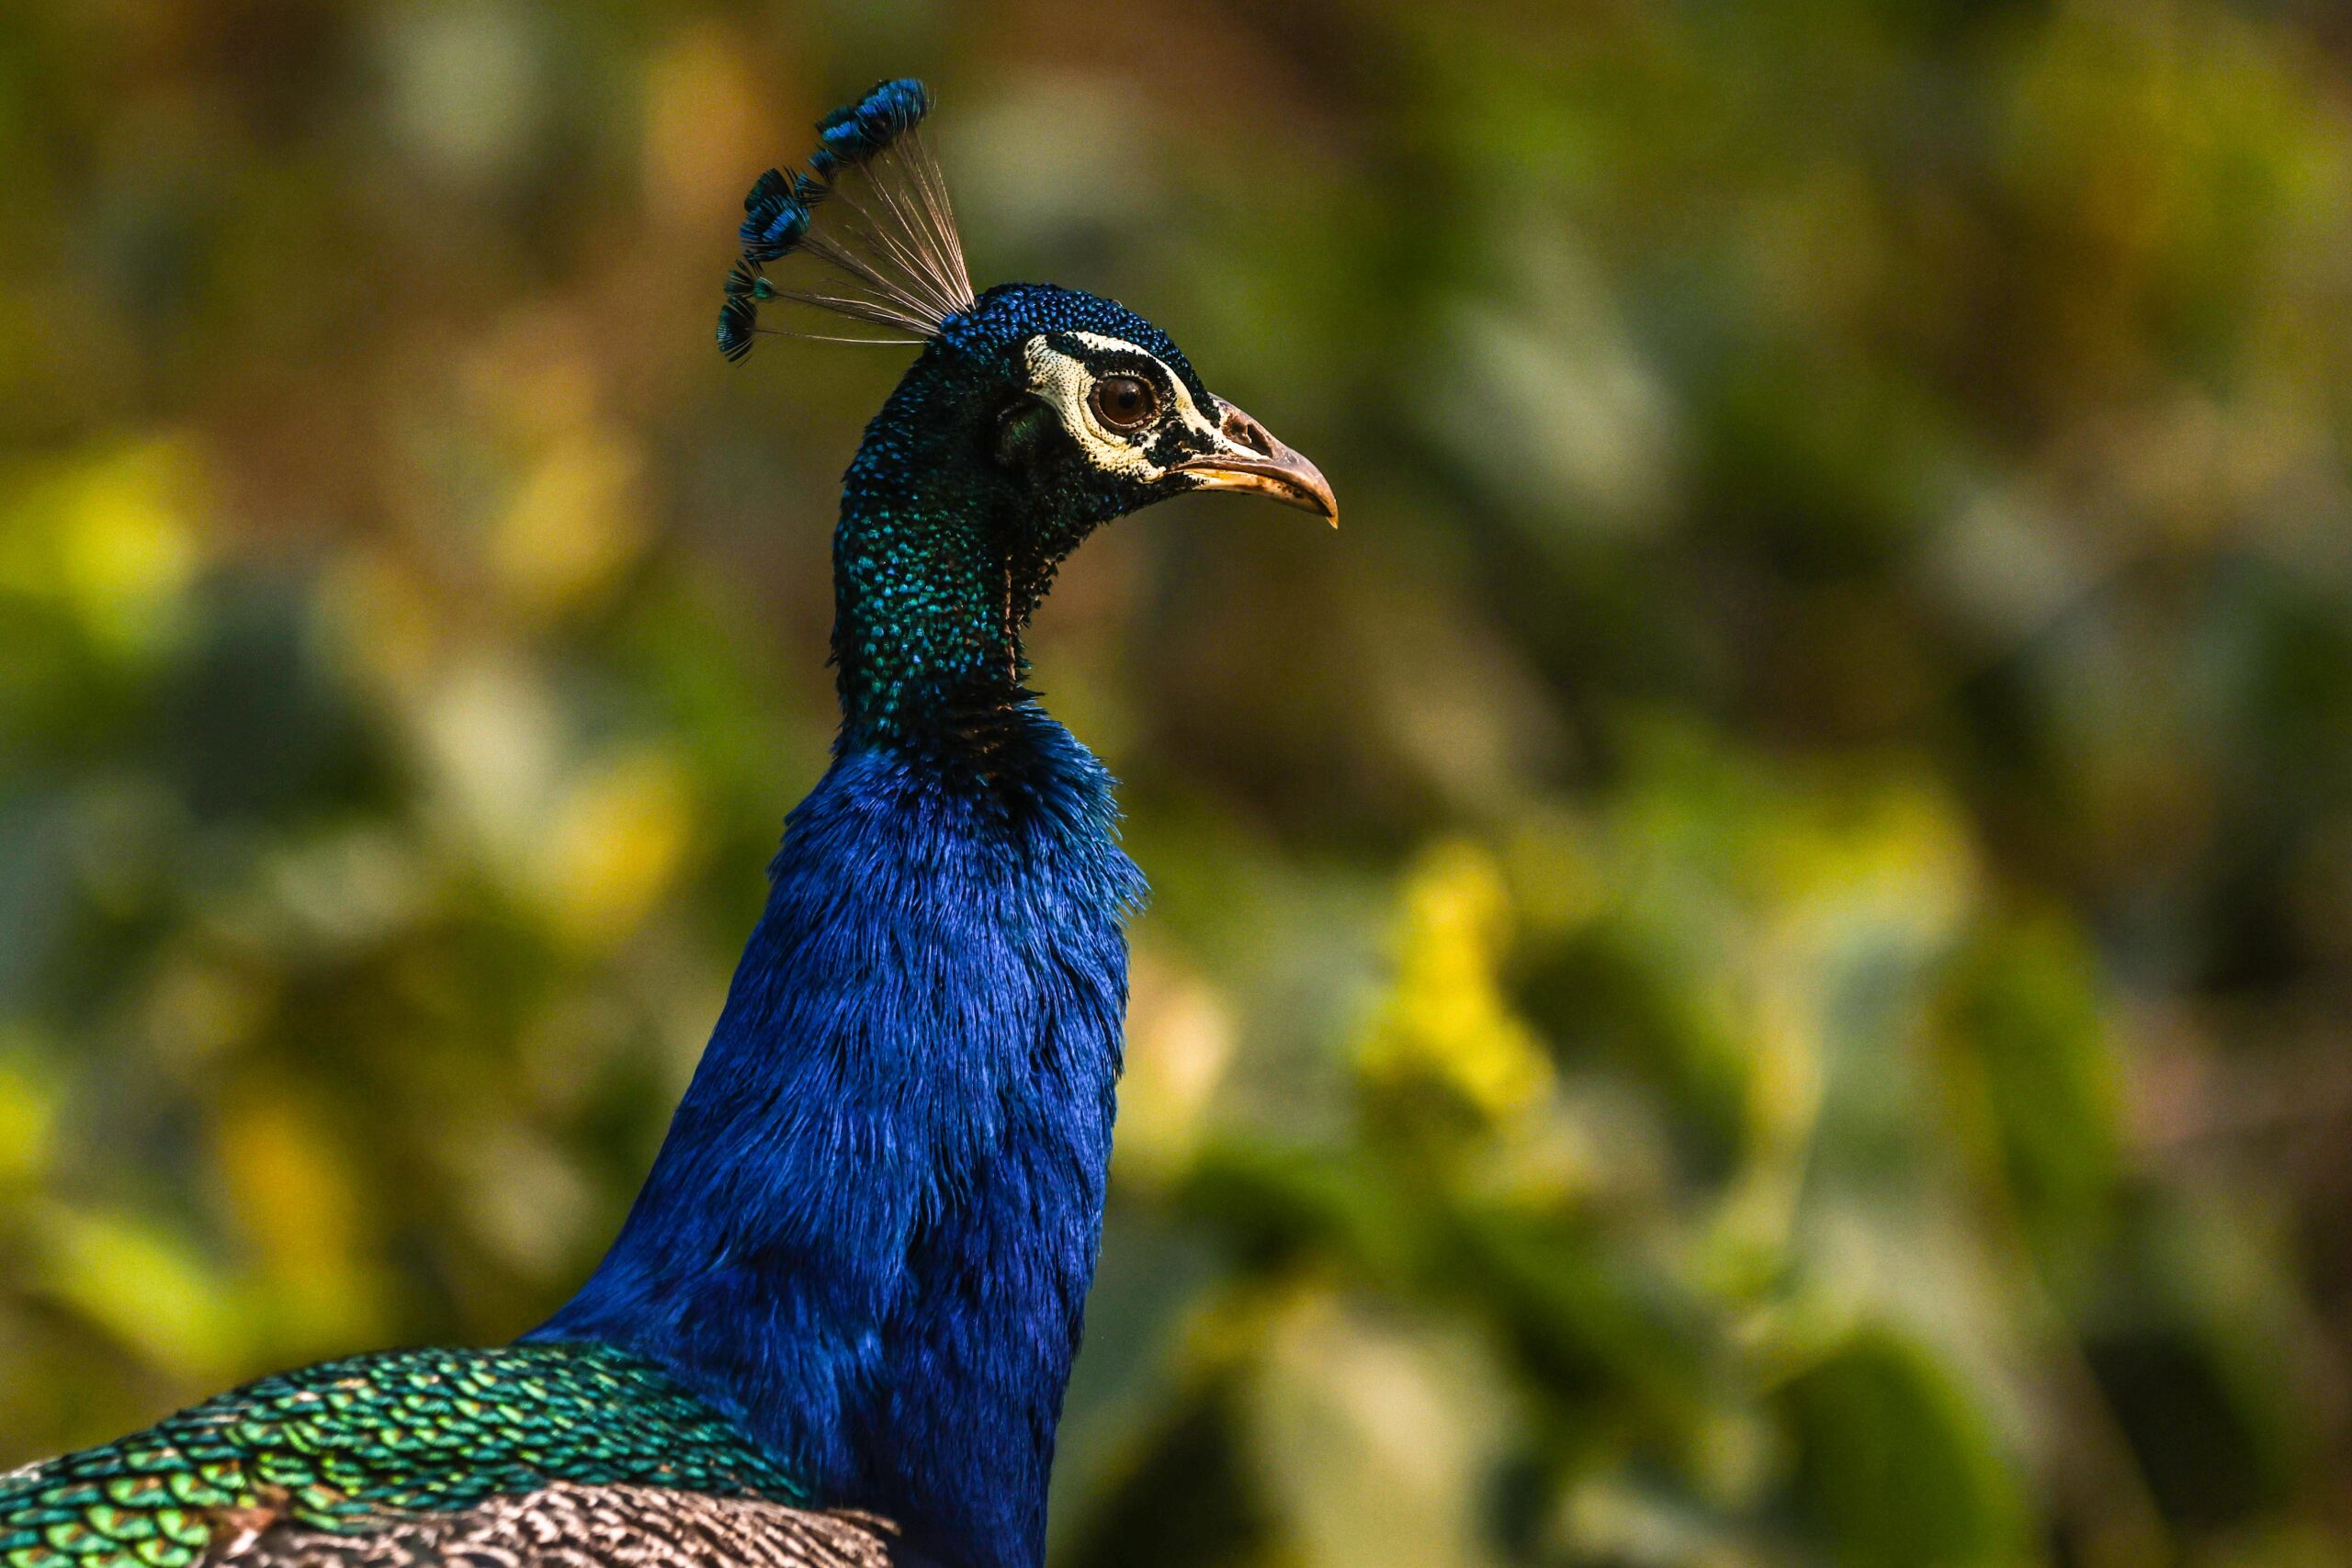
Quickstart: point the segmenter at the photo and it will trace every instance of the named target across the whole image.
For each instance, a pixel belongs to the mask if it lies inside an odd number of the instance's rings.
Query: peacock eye
[[[1095,383],[1091,395],[1093,411],[1104,425],[1116,432],[1132,433],[1150,422],[1158,413],[1159,399],[1156,389],[1148,380],[1133,375],[1116,374],[1102,378]]]

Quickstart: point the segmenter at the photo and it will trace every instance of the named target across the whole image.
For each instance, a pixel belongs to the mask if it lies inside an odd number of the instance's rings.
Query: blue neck
[[[1110,778],[1069,735],[1025,700],[999,714],[984,761],[959,750],[847,739],[823,780],[789,818],[766,909],[743,955],[723,1013],[649,1179],[613,1248],[578,1295],[532,1337],[608,1341],[659,1361],[806,1476],[820,1501],[888,1513],[931,1555],[976,1568],[1035,1568],[1042,1562],[1046,1473],[1101,1225],[1125,998],[1125,919],[1144,889],[1116,841]]]

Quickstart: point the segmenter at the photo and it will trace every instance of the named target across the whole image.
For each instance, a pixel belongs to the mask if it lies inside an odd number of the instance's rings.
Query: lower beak
[[[1256,420],[1228,403],[1223,410],[1222,429],[1231,447],[1180,461],[1174,470],[1191,476],[1198,489],[1251,493],[1316,513],[1337,525],[1337,502],[1329,483],[1315,464],[1271,435]]]

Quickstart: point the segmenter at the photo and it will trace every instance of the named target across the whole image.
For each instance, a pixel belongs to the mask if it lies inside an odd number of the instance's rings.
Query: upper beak
[[[1175,470],[1192,475],[1200,489],[1250,492],[1317,513],[1337,526],[1337,502],[1329,482],[1313,463],[1272,436],[1252,416],[1229,404],[1224,404],[1221,426],[1227,444],[1216,451],[1179,461]]]

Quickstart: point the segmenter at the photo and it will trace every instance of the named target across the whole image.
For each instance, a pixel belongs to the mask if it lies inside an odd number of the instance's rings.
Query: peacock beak
[[[1253,493],[1320,514],[1337,527],[1337,501],[1327,479],[1312,462],[1274,437],[1256,420],[1230,403],[1222,405],[1221,433],[1225,440],[1218,449],[1178,462],[1174,468],[1192,476],[1199,489]]]

